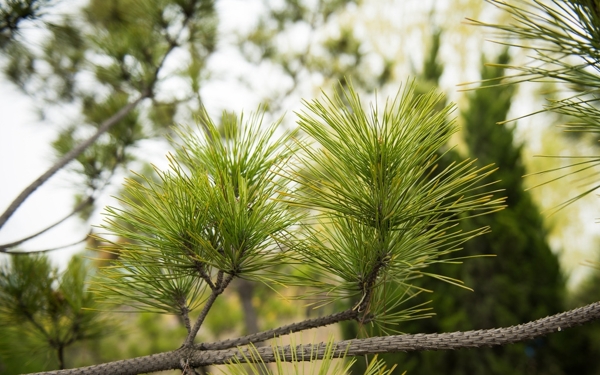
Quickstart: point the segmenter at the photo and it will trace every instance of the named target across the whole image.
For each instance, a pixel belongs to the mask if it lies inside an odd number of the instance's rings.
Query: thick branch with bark
[[[528,340],[579,325],[585,324],[600,319],[600,301],[592,304],[524,324],[504,328],[435,334],[398,335],[341,341],[336,344],[335,356],[345,354],[351,356],[380,353],[432,350],[450,350],[505,345]],[[182,362],[191,367],[196,367],[229,363],[236,357],[241,360],[240,350],[247,351],[248,349],[204,350],[196,348],[182,348],[177,350],[158,354],[74,369],[46,372],[38,374],[59,375],[130,375],[181,368]],[[286,346],[276,348],[283,360],[290,361],[292,357],[292,350],[296,351],[296,360],[309,360],[313,352],[313,359],[322,358],[325,352],[325,343],[292,347]],[[257,351],[265,363],[276,361],[272,347],[260,347]]]

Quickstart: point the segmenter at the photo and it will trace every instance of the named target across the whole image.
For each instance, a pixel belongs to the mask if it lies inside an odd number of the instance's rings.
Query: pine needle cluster
[[[273,141],[277,124],[262,129],[260,117],[254,116],[248,121],[232,119],[224,123],[225,137],[221,137],[216,125],[211,122],[206,122],[206,133],[180,132],[182,142],[175,155],[169,156],[170,166],[168,171],[157,171],[159,182],[141,176],[141,182],[131,179],[126,181],[124,197],[120,199],[122,208],[107,208],[105,229],[118,237],[105,250],[119,256],[112,266],[103,269],[94,289],[101,293],[106,301],[121,305],[131,305],[143,310],[179,314],[193,310],[206,301],[208,288],[214,291],[225,287],[225,282],[235,276],[250,279],[262,279],[266,274],[259,272],[280,263],[279,246],[288,227],[295,222],[294,216],[289,214],[284,204],[275,199],[287,186],[277,172],[293,150],[287,146],[290,135],[286,134]]]
[[[18,341],[23,345],[19,349],[30,353],[34,352],[41,359],[45,351],[50,362],[57,362],[59,368],[65,368],[64,352],[69,347],[84,340],[97,339],[106,334],[108,321],[95,311],[96,305],[94,295],[88,292],[85,284],[89,268],[81,257],[72,258],[65,270],[61,271],[51,265],[47,256],[37,254],[35,255],[17,255],[10,258],[10,263],[0,266],[0,327],[4,335]],[[0,346],[0,354],[12,353],[15,348]]]
[[[499,43],[525,50],[531,54],[531,61],[521,65],[505,64],[500,66],[512,72],[506,76],[491,80],[501,84],[514,84],[522,82],[542,82],[559,84],[561,88],[566,88],[566,94],[560,99],[549,99],[544,109],[536,113],[547,111],[556,113],[569,119],[563,127],[566,132],[587,133],[595,137],[600,131],[600,110],[598,105],[600,100],[600,77],[598,63],[600,56],[600,48],[597,43],[600,38],[600,3],[596,0],[554,0],[545,2],[539,1],[522,1],[509,4],[503,1],[489,0],[489,2],[508,14],[513,22],[509,24],[493,24],[471,20],[472,24],[489,28],[496,31],[501,39],[507,41]],[[549,176],[541,185],[564,179],[573,175],[578,175],[577,185],[581,187],[580,191],[553,209],[554,213],[600,188],[600,183],[597,178],[600,159],[596,154],[588,156],[549,156],[565,160],[568,165],[534,173]]]
[[[449,260],[443,257],[455,251],[468,239],[486,232],[489,228],[481,228],[468,233],[455,229],[456,222],[469,216],[492,212],[502,208],[502,199],[495,199],[482,180],[494,171],[491,167],[477,168],[472,160],[465,160],[438,171],[437,164],[449,139],[458,129],[454,121],[449,120],[453,105],[447,106],[442,111],[435,110],[442,97],[433,91],[423,95],[415,94],[413,85],[409,85],[381,110],[375,104],[368,112],[364,109],[356,92],[352,88],[342,94],[307,103],[305,111],[300,114],[299,127],[317,142],[303,145],[302,163],[309,178],[297,179],[302,188],[298,191],[296,204],[319,211],[318,225],[305,225],[306,237],[296,248],[299,259],[317,270],[320,282],[318,290],[326,293],[325,301],[351,297],[359,301],[354,307],[364,321],[395,323],[422,315],[423,309],[401,309],[396,315],[387,312],[397,310],[397,306],[420,291],[410,281],[425,274],[462,286],[461,281],[427,273],[427,265]]]
[[[281,132],[277,122],[269,126],[263,125],[261,114],[249,118],[225,116],[221,129],[205,115],[200,132],[180,131],[180,141],[170,159],[168,171],[157,171],[158,181],[143,177],[127,180],[120,207],[109,207],[106,212],[107,251],[114,253],[117,261],[102,270],[93,287],[104,301],[139,309],[180,315],[189,331],[184,347],[192,345],[199,328],[215,300],[236,277],[262,282],[273,288],[280,283],[307,285],[316,291],[302,297],[318,297],[320,304],[351,297],[358,301],[352,309],[313,321],[292,325],[255,338],[240,339],[238,345],[345,320],[394,323],[424,315],[421,306],[395,309],[420,291],[410,281],[426,274],[461,286],[461,281],[425,272],[431,263],[453,261],[446,256],[459,249],[466,240],[489,231],[485,227],[466,233],[456,230],[457,222],[466,217],[493,212],[503,207],[502,199],[495,198],[484,180],[494,170],[490,167],[479,168],[467,159],[438,171],[437,162],[457,126],[449,117],[453,107],[435,109],[442,97],[433,92],[423,95],[415,94],[413,85],[409,85],[380,111],[376,105],[365,111],[358,95],[351,87],[342,94],[307,103],[305,111],[300,114],[299,128],[307,137],[299,140],[294,133]],[[190,323],[189,312],[202,307],[195,324]],[[276,272],[281,265],[297,268],[296,272]]]

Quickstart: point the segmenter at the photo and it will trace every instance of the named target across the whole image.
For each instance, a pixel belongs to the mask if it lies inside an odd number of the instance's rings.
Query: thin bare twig
[[[56,247],[38,250],[26,251],[4,250],[3,253],[13,255],[28,255],[32,254],[49,252],[64,249],[85,242],[92,233],[91,229],[85,236],[85,237],[80,240],[77,241],[69,244],[63,245]]]
[[[60,159],[43,174],[22,191],[12,202],[6,210],[0,217],[0,228],[2,228],[7,221],[27,198],[38,188],[53,176],[55,173],[63,168],[78,156],[91,145],[101,136],[127,116],[140,102],[148,96],[150,91],[148,90],[137,99],[121,108],[118,112],[100,124],[96,133],[86,140],[81,143],[66,154]]]
[[[5,252],[10,253],[9,248],[15,247],[40,235],[57,226],[66,220],[82,210],[92,203],[93,203],[94,199],[91,195],[89,197],[81,202],[67,215],[58,221],[51,225],[29,236],[13,242],[5,244],[0,245],[0,252]]]

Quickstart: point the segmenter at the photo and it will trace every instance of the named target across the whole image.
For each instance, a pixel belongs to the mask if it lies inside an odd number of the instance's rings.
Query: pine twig
[[[129,114],[132,110],[136,108],[141,101],[147,98],[153,97],[154,87],[158,81],[158,76],[164,65],[167,58],[173,50],[178,44],[174,41],[169,41],[168,47],[154,70],[152,78],[146,87],[138,98],[124,106],[112,116],[101,123],[98,128],[95,134],[78,145],[66,154],[60,159],[43,174],[22,191],[11,203],[2,215],[0,215],[0,229],[4,226],[7,221],[28,197],[56,173],[77,157],[97,140],[102,135],[112,128]],[[178,36],[183,32],[192,15],[190,13],[185,19],[182,27],[179,31]]]
[[[355,319],[359,314],[356,310],[350,309],[342,312],[323,317],[308,319],[301,322],[294,323],[277,328],[240,337],[238,338],[209,343],[203,343],[193,346],[199,350],[219,350],[232,348],[252,343],[256,343],[268,340],[279,336],[297,332],[313,328],[321,327],[337,323],[343,321]]]
[[[5,249],[1,249],[0,253],[3,253],[13,255],[26,255],[42,253],[50,252],[67,248],[72,246],[77,245],[86,241],[92,233],[92,229],[83,238],[75,242],[55,247],[43,249],[27,251],[18,251]]]
[[[180,314],[187,332],[188,332],[189,335],[191,331],[191,326],[189,316],[189,309],[186,303],[186,299],[183,295],[178,301],[180,310]]]
[[[90,196],[78,204],[71,212],[61,219],[56,222],[37,232],[33,234],[19,240],[4,244],[0,245],[0,252],[11,253],[9,249],[15,247],[40,235],[57,226],[74,215],[82,210],[93,202],[94,198]]]
[[[149,91],[144,93],[137,99],[121,108],[118,112],[100,124],[95,134],[81,143],[66,154],[60,159],[43,174],[39,177],[20,193],[11,203],[2,215],[0,215],[0,228],[2,228],[7,221],[27,198],[36,190],[54,175],[58,171],[65,167],[68,163],[72,161],[91,145],[102,135],[128,115],[140,102],[148,96]]]
[[[223,274],[220,270],[217,283],[215,285],[217,289],[213,289],[208,299],[205,303],[203,308],[195,323],[193,327],[189,332],[187,337],[182,347],[186,348],[191,347],[196,336],[203,322],[211,308],[217,297],[222,294],[233,278],[233,275],[229,275],[223,279]]]

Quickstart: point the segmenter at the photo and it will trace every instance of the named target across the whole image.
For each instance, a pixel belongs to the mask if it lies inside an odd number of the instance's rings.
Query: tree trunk
[[[235,289],[239,296],[242,306],[244,313],[245,334],[251,334],[259,332],[258,323],[258,315],[255,307],[253,306],[252,301],[255,289],[255,287],[253,283],[247,280],[242,279],[238,279]]]

